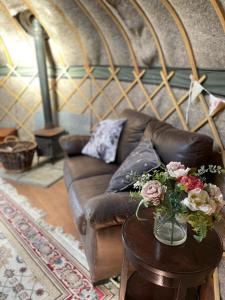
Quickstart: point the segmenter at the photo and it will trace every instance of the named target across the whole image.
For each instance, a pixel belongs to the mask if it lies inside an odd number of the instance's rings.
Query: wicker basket
[[[2,162],[3,166],[7,171],[12,172],[22,172],[31,168],[33,158],[37,145],[35,142],[31,141],[19,141],[17,137],[13,136],[9,136],[4,139],[4,140],[0,145],[0,161]]]

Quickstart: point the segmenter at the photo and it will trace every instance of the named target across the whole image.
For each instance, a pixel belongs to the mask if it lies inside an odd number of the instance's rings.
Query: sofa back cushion
[[[117,161],[120,165],[123,162],[130,153],[132,151],[135,149],[142,137],[144,133],[144,131],[151,117],[145,114],[130,109],[126,109],[122,112],[121,117],[127,119],[126,123],[124,125],[122,132],[120,136],[119,142],[117,150]]]
[[[152,118],[149,122],[145,132],[145,137],[150,138],[158,154],[162,160],[166,164],[172,161],[179,161],[185,165],[189,167],[198,167],[204,164],[210,163],[211,158],[213,150],[213,140],[209,136],[202,134],[190,132],[178,129],[166,123],[158,121],[157,119]]]

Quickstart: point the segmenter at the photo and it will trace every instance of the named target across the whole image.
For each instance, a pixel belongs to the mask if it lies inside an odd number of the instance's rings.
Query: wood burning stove
[[[40,86],[41,94],[42,98],[44,119],[45,127],[34,132],[35,138],[38,146],[37,149],[38,155],[42,155],[47,156],[51,158],[55,158],[61,155],[62,151],[59,144],[59,140],[60,136],[64,135],[66,131],[62,128],[54,126],[53,120],[49,90],[48,81],[47,69],[46,64],[46,46],[45,48],[46,39],[48,39],[48,35],[43,28],[40,23],[29,10],[27,10],[20,13],[17,17],[18,21],[26,31],[28,33],[33,36],[35,44],[36,55],[38,70]]]
[[[63,135],[65,134],[65,130],[59,127],[53,127],[55,128],[47,129],[42,129],[35,131],[35,138],[38,145],[37,150],[38,156],[47,156],[51,158],[55,158],[59,157],[62,153],[62,150],[59,144],[59,138]]]

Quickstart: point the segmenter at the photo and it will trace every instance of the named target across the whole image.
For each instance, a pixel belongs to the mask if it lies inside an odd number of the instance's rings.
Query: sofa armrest
[[[72,156],[80,154],[82,149],[84,146],[88,141],[90,137],[91,136],[81,135],[65,135],[61,137],[59,141],[65,155]]]
[[[138,201],[131,199],[128,192],[120,192],[118,193],[105,193],[101,195],[91,198],[88,202],[85,208],[85,218],[87,223],[96,229],[104,228],[106,227],[123,224],[126,218],[131,215],[134,214],[138,205]]]

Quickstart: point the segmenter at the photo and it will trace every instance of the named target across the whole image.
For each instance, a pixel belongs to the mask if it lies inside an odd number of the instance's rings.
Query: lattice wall
[[[223,154],[225,161],[225,124],[224,120],[225,111],[223,106],[211,116],[208,115],[208,102],[204,96],[200,95],[197,104],[191,108],[189,126],[185,120],[185,113],[187,105],[188,91],[171,88],[170,80],[176,75],[176,70],[167,71],[167,64],[164,51],[156,29],[143,6],[142,1],[132,0],[127,1],[138,14],[143,21],[156,50],[158,60],[161,65],[161,82],[156,85],[147,85],[143,83],[144,69],[140,69],[134,45],[127,30],[118,13],[114,11],[107,0],[95,0],[98,7],[110,19],[120,34],[120,38],[124,44],[124,59],[128,52],[129,60],[133,66],[134,79],[130,82],[122,82],[118,76],[119,68],[115,63],[116,48],[112,49],[109,40],[100,24],[88,5],[88,1],[74,0],[74,4],[80,9],[96,32],[101,43],[102,51],[106,54],[108,65],[109,77],[104,80],[97,79],[94,74],[95,68],[91,66],[87,50],[80,34],[73,22],[58,4],[61,1],[47,0],[18,0],[19,4],[30,9],[43,25],[48,33],[52,47],[57,50],[56,58],[57,64],[57,78],[49,78],[49,82],[52,98],[58,111],[68,111],[83,114],[88,112],[92,113],[93,123],[109,117],[116,118],[126,106],[152,115],[163,121],[167,121],[180,128],[192,131],[202,131],[212,136]],[[33,138],[34,122],[34,115],[41,107],[41,101],[37,71],[32,72],[32,76],[25,76],[23,72],[19,72],[19,67],[12,57],[13,52],[7,49],[8,44],[7,35],[3,38],[0,30],[0,61],[2,66],[6,65],[5,73],[0,78],[0,126],[16,126],[23,138]],[[62,45],[57,44],[57,34],[46,24],[45,15],[52,10],[57,16],[57,21],[64,23],[66,30],[70,32],[71,40],[66,42],[71,42],[71,49],[75,44],[80,49],[78,53],[82,59],[84,71],[80,80],[71,76],[70,67],[62,50]],[[169,15],[179,31],[180,38],[186,51],[185,55],[190,66],[193,77],[200,82],[204,82],[205,76],[199,76],[195,56],[188,33],[181,18],[172,4],[174,1],[161,0],[160,3]],[[24,51],[34,51],[31,41],[12,16],[8,5],[11,1],[0,1],[0,23],[2,29],[9,21],[11,30],[15,31],[15,38],[26,43]],[[223,2],[216,0],[207,0],[211,5],[222,29],[225,33],[225,16]],[[215,299],[219,299],[218,283],[215,287]],[[214,278],[217,283],[218,277],[215,272]],[[16,46],[13,51],[17,51]]]
[[[95,68],[90,65],[86,49],[79,33],[75,26],[53,1],[48,1],[67,24],[78,43],[84,59],[83,64],[85,71],[81,79],[74,79],[68,71],[70,67],[60,51],[58,57],[58,74],[56,78],[49,80],[52,97],[57,102],[56,109],[60,111],[65,110],[82,114],[90,110],[93,117],[93,123],[108,117],[117,117],[123,108],[128,107],[147,112],[161,120],[171,122],[176,126],[186,130],[195,131],[203,130],[212,136],[223,153],[225,136],[220,120],[224,117],[223,108],[215,112],[213,116],[208,116],[208,104],[203,95],[199,96],[198,104],[191,111],[191,115],[197,115],[190,119],[190,125],[187,124],[184,117],[188,95],[187,91],[177,91],[171,88],[170,81],[176,71],[167,72],[165,56],[157,33],[145,11],[138,1],[133,0],[129,1],[144,21],[155,43],[161,67],[161,83],[156,86],[147,86],[141,81],[146,71],[139,69],[136,55],[129,36],[117,14],[113,11],[107,1],[96,0],[100,7],[115,23],[127,46],[133,66],[134,81],[127,83],[120,81],[117,75],[119,68],[114,65],[112,53],[108,42],[101,28],[82,2],[77,0],[75,2],[84,12],[93,25],[101,40],[109,61],[109,77],[105,81],[96,79],[93,73]],[[7,75],[1,77],[0,84],[1,92],[0,111],[0,121],[2,125],[15,124],[23,136],[33,137],[34,123],[34,115],[41,105],[41,100],[38,83],[37,71],[30,77],[24,77],[19,73],[2,38],[1,41],[1,48],[6,58],[8,70]],[[169,13],[180,32],[180,36],[185,46],[193,77],[200,82],[204,82],[205,76],[199,77],[194,53],[188,35],[182,21],[171,2],[163,0],[160,2]],[[10,18],[17,34],[24,40],[28,39],[8,10],[6,5],[0,4],[1,14]],[[41,19],[44,26],[40,8],[43,1],[25,0],[22,2],[33,12],[36,17]],[[219,19],[221,26],[225,29],[224,9],[218,0],[211,0],[211,4]],[[54,41],[54,35],[46,28],[49,35]]]

